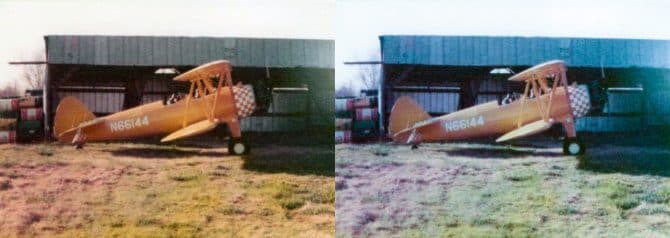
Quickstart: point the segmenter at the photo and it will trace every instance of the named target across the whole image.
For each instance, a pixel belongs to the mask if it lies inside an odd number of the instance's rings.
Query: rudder
[[[95,119],[95,115],[89,111],[87,107],[74,97],[68,96],[61,100],[57,108],[54,120],[53,133],[56,138],[58,138],[60,134],[72,128],[79,126],[81,123]]]
[[[426,120],[432,117],[427,113],[411,98],[407,96],[404,96],[397,99],[391,111],[388,128],[389,134],[388,136],[392,138],[397,133],[407,128],[414,126],[418,122]]]

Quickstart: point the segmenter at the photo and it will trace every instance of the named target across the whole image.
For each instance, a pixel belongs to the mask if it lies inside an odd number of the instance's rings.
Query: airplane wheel
[[[76,150],[80,150],[83,149],[83,144],[76,144],[75,147]]]
[[[250,150],[250,147],[248,143],[241,139],[231,139],[228,145],[228,149],[229,153],[236,155],[239,155],[248,154]]]
[[[584,154],[584,153],[586,149],[584,145],[579,139],[575,138],[567,138],[567,136],[564,140],[563,149],[564,154],[569,155],[577,155]]]
[[[412,145],[411,148],[411,150],[415,150],[418,149],[418,145]]]

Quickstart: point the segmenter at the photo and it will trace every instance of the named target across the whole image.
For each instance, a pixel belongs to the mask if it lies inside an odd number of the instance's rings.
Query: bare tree
[[[32,89],[42,89],[44,85],[44,79],[46,72],[46,68],[45,64],[28,64],[23,66],[23,71],[21,79]],[[45,61],[45,54],[42,50],[34,53],[28,60],[31,61]]]
[[[18,96],[19,94],[19,92],[17,88],[13,86],[7,85],[3,88],[0,88],[0,98],[5,97],[9,97]]]
[[[380,81],[381,72],[380,67],[379,65],[362,65],[360,66],[359,67],[359,79],[360,81],[366,89],[377,89],[379,85]]]
[[[351,97],[355,95],[355,93],[350,84],[347,86],[341,86],[337,89],[335,91],[335,95],[337,98],[346,97]]]

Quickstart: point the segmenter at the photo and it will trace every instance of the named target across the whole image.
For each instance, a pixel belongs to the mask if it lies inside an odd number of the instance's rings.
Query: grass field
[[[509,146],[477,141],[439,144],[426,144],[413,152],[408,146],[376,145],[336,145],[336,222],[338,237],[386,237],[390,236],[403,237],[669,237],[670,233],[670,151],[667,138],[642,138],[638,135],[592,135],[583,139],[587,142],[587,155],[577,157],[561,155],[560,142],[540,136]]]
[[[127,143],[89,144],[82,150],[76,150],[72,147],[53,144],[13,145],[0,145],[0,237],[58,236],[63,237],[232,237],[331,237],[335,235],[334,206],[335,201],[333,146],[315,145],[290,145],[269,143],[255,146],[250,156],[228,156],[224,143],[196,141],[183,145],[158,145],[150,143]]]

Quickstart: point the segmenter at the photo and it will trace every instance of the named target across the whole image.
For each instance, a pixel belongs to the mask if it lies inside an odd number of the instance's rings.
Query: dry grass
[[[670,235],[670,148],[652,145],[646,147],[622,144],[589,144],[589,155],[577,157],[562,155],[559,142],[540,137],[512,147],[478,142],[435,144],[427,144],[414,151],[405,146],[379,145],[336,145],[337,237],[356,237],[361,236],[390,237],[666,237]]]
[[[165,145],[112,143],[108,144],[89,144],[82,150],[76,150],[70,146],[48,145],[0,145],[0,237],[103,237],[132,235],[142,237],[275,237],[334,237],[334,206],[333,150],[322,146],[316,148],[276,145],[258,146],[249,157],[228,156],[223,143],[212,148]]]

